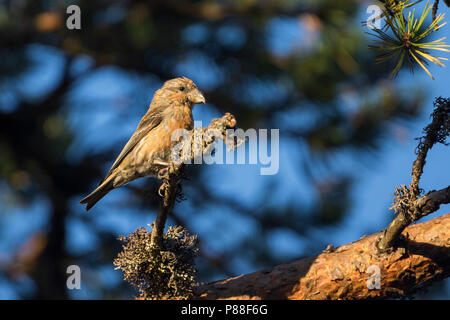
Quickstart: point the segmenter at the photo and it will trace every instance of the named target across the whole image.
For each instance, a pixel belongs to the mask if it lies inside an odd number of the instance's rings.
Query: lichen
[[[114,261],[115,268],[122,270],[124,274],[124,279],[140,292],[139,299],[187,299],[191,297],[192,293],[192,288],[195,283],[196,270],[194,260],[198,253],[197,239],[197,235],[189,235],[188,231],[182,227],[178,226],[174,227],[169,227],[163,238],[163,246],[164,250],[160,251],[151,246],[151,232],[141,227],[136,230],[126,237],[119,237],[120,241],[124,242],[122,250]]]

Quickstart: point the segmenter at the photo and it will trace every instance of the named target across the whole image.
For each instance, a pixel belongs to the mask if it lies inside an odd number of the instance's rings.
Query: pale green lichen
[[[192,294],[192,288],[195,283],[196,270],[194,260],[198,253],[197,239],[197,235],[189,235],[188,231],[180,226],[170,227],[164,236],[163,241],[163,246],[164,250],[160,251],[152,247],[151,242],[151,233],[144,228],[139,228],[132,233],[127,237],[121,237],[118,239],[124,242],[123,249],[114,261],[115,268],[122,270],[124,274],[124,279],[128,282],[140,292],[139,299],[188,299]]]

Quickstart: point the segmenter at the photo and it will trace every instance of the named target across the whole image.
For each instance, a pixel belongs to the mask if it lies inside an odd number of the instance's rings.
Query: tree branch
[[[213,119],[209,125],[202,129],[201,145],[198,145],[195,137],[196,133],[195,129],[190,132],[190,139],[186,140],[190,143],[190,152],[184,152],[179,159],[168,168],[167,173],[162,179],[163,183],[160,189],[163,193],[156,219],[152,226],[151,239],[151,243],[154,248],[158,250],[162,249],[162,242],[166,220],[169,213],[173,207],[177,196],[179,181],[182,168],[185,163],[191,163],[196,158],[211,151],[215,141],[220,138],[226,141],[228,137],[227,134],[227,129],[234,128],[236,124],[235,117],[229,113],[227,113],[220,118]],[[215,134],[207,134],[212,131]]]
[[[385,254],[379,254],[375,241],[380,237],[380,233],[366,236],[355,242],[326,250],[319,255],[280,265],[270,269],[200,285],[194,291],[195,299],[342,299],[377,299],[409,296],[433,282],[444,279],[450,275],[450,213],[427,222],[406,227],[405,234],[409,235],[401,244],[398,250]],[[379,289],[369,285],[375,283],[368,278],[376,275],[377,268],[380,272],[380,284]],[[443,190],[435,192],[428,200],[442,196]]]
[[[435,108],[432,114],[432,121],[424,130],[425,135],[419,138],[419,143],[416,149],[417,157],[412,166],[412,180],[409,187],[403,185],[396,188],[394,202],[392,208],[397,214],[396,218],[391,222],[380,239],[377,245],[381,252],[385,252],[393,248],[395,243],[399,238],[402,232],[408,225],[433,212],[439,209],[440,205],[450,203],[450,186],[439,191],[433,191],[420,198],[422,191],[419,187],[420,180],[425,165],[428,152],[436,143],[441,143],[447,145],[445,141],[449,134],[450,130],[450,99],[445,99],[440,97],[435,100],[434,105]]]
[[[166,185],[164,189],[164,193],[159,205],[159,208],[156,219],[152,226],[151,239],[151,243],[153,247],[159,250],[162,248],[162,243],[165,225],[168,216],[174,205],[176,198],[179,181],[178,172],[179,168],[175,173],[170,176],[170,181],[164,182]]]

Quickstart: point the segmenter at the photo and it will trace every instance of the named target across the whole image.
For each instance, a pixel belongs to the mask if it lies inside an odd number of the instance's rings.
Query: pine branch
[[[194,289],[194,299],[228,299],[232,300],[251,299],[289,299],[293,300],[352,299],[379,299],[407,297],[425,288],[432,283],[450,277],[450,213],[427,222],[413,225],[406,228],[407,239],[403,240],[399,246],[399,250],[386,254],[379,254],[375,241],[380,237],[380,233],[364,237],[359,240],[333,249],[331,245],[325,251],[318,255],[283,264],[270,269],[213,282],[203,284]],[[377,290],[377,270],[379,270],[379,287]]]
[[[435,108],[431,116],[433,121],[424,129],[425,136],[419,138],[419,143],[416,149],[417,157],[413,164],[412,171],[412,180],[409,187],[403,185],[396,188],[394,203],[391,208],[397,213],[396,217],[387,228],[383,236],[378,243],[378,247],[380,251],[384,252],[393,248],[396,242],[400,237],[403,230],[410,224],[439,209],[440,205],[450,203],[450,186],[441,190],[428,192],[425,196],[419,198],[422,190],[418,187],[423,171],[426,162],[426,158],[429,151],[436,143],[446,144],[445,140],[448,136],[450,131],[450,99],[446,99],[439,97],[434,104]]]

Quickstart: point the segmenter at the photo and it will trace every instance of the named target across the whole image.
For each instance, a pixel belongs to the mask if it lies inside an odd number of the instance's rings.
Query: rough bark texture
[[[380,253],[375,244],[382,233],[366,236],[357,241],[334,249],[330,246],[319,255],[280,265],[271,269],[200,285],[195,290],[195,299],[365,299],[407,296],[428,285],[432,282],[444,279],[450,275],[450,213],[427,222],[409,226],[403,231],[404,238],[398,248],[391,253]],[[369,278],[373,272],[367,273],[368,269],[372,264],[379,267],[381,278],[380,289],[369,289],[368,283]]]

